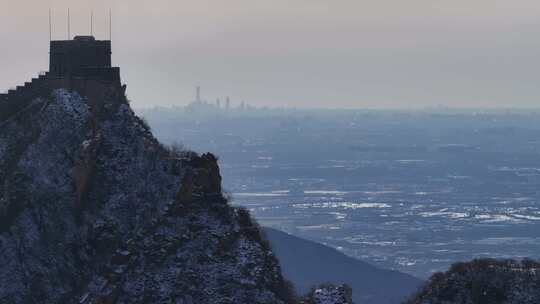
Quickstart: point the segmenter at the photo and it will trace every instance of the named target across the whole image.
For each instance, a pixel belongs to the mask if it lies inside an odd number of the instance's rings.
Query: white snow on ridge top
[[[72,118],[83,118],[88,117],[89,113],[89,107],[79,94],[75,93],[70,93],[64,89],[61,89],[54,91],[53,96],[54,94],[55,103],[60,107],[63,114],[68,115]]]

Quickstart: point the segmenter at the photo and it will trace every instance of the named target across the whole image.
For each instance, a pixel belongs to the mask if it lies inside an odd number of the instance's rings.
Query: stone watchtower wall
[[[100,41],[91,36],[77,36],[73,40],[51,41],[50,46],[50,59],[48,72],[10,91],[6,94],[0,94],[0,122],[9,118],[29,105],[33,99],[40,97],[48,97],[53,90],[62,88],[75,91],[86,97],[95,97],[97,88],[109,87],[120,92],[121,87],[120,68],[111,66],[111,41]]]
[[[50,77],[57,78],[81,78],[92,79],[115,80],[119,79],[119,70],[112,68],[111,61],[111,41],[100,41],[91,36],[76,36],[73,40],[55,41],[51,41],[50,48],[50,58],[49,71]]]

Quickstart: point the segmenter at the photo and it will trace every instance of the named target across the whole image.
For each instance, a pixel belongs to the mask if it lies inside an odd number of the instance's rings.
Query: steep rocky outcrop
[[[521,261],[484,259],[465,263],[458,263],[452,266],[448,272],[434,274],[425,287],[420,290],[407,304],[527,304],[540,303],[540,263],[528,260]]]
[[[353,304],[352,299],[352,292],[351,288],[346,285],[335,286],[333,285],[324,285],[316,288],[313,288],[306,298],[301,304]]]
[[[278,262],[246,211],[230,207],[221,193],[221,178],[216,156],[168,149],[157,142],[144,122],[134,115],[121,91],[112,89],[92,98],[81,97],[76,93],[60,89],[29,100],[28,105],[1,119],[0,140],[0,303],[289,303],[293,301],[290,287],[282,276]]]

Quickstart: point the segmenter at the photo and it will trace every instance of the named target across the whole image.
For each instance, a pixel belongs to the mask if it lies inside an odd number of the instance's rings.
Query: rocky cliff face
[[[450,270],[445,273],[435,274],[424,288],[412,299],[406,303],[413,304],[526,304],[540,303],[540,263],[532,261],[494,260],[486,259],[484,260],[476,260],[469,263],[459,263],[452,266]]]
[[[307,295],[306,299],[301,302],[301,304],[353,304],[352,299],[352,292],[351,288],[346,285],[335,286],[333,285],[324,285],[312,289],[310,293]]]
[[[99,100],[90,100],[64,90],[55,90],[52,95],[34,99],[22,110],[0,121],[0,303],[288,303],[293,301],[290,289],[282,277],[278,262],[246,211],[230,208],[221,193],[221,179],[216,159],[212,154],[199,155],[189,152],[168,149],[159,144],[143,121],[135,116],[121,92],[110,91]]]

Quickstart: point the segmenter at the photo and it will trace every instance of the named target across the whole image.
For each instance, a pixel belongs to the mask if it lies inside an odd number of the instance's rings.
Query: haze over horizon
[[[472,1],[458,0],[450,2],[421,0],[401,1],[359,1],[285,0],[263,1],[232,0],[228,1],[119,0],[111,1],[23,0],[15,2],[0,0],[0,38],[3,42],[1,59],[0,92],[21,84],[48,67],[48,8],[53,8],[54,32],[53,39],[66,39],[66,9],[71,8],[72,35],[89,33],[89,11],[95,11],[95,36],[99,39],[108,39],[108,9],[113,10],[113,64],[122,68],[123,81],[128,84],[128,94],[135,108],[159,105],[182,105],[192,100],[195,84],[203,87],[203,96],[211,101],[218,97],[230,96],[234,104],[243,101],[258,106],[406,108],[442,105],[453,107],[536,107],[540,98],[537,82],[540,66],[537,56],[540,51],[540,2],[530,0],[502,1],[476,0]]]

